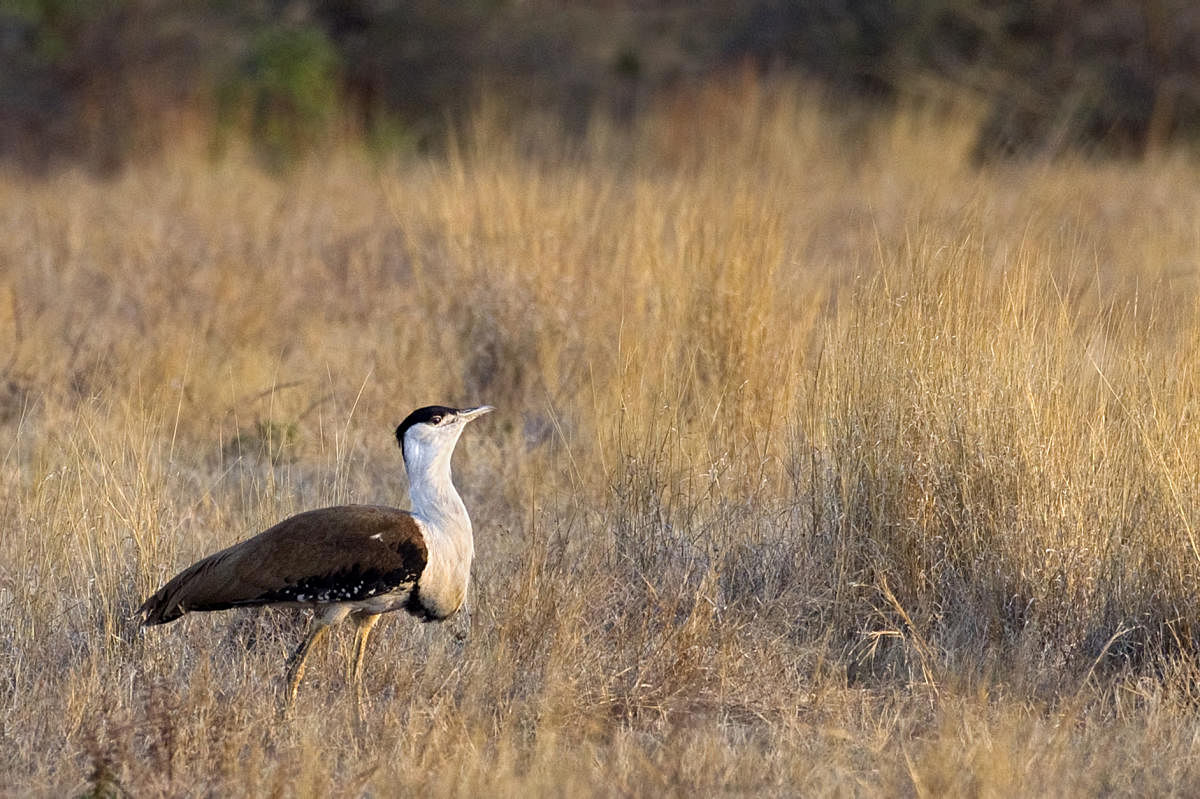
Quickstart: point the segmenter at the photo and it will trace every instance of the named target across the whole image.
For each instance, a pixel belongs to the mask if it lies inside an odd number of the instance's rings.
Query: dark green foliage
[[[338,110],[338,53],[322,29],[311,25],[272,25],[259,30],[252,38],[238,70],[227,81],[221,93],[223,117],[228,121],[246,113],[256,142],[268,165],[278,168],[292,161],[296,156],[318,144]]]

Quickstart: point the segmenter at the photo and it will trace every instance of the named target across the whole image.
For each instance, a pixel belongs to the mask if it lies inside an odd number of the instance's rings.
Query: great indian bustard
[[[356,624],[354,657],[350,675],[361,707],[361,677],[368,636],[382,613],[403,609],[425,621],[440,621],[454,614],[465,600],[474,552],[472,524],[451,479],[451,455],[466,423],[494,409],[490,406],[462,409],[428,405],[413,412],[395,430],[409,478],[411,512],[382,506],[348,505],[309,511],[287,518],[258,535],[202,559],[177,575],[142,604],[143,625],[165,624],[191,611],[213,611],[239,607],[269,605],[313,608],[314,614],[309,630],[287,663],[288,705],[294,701],[310,647],[332,626],[349,616]]]

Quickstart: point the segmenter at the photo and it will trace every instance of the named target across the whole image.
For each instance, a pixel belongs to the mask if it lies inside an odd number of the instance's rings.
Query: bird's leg
[[[300,681],[304,674],[307,656],[313,644],[324,636],[329,627],[345,618],[349,610],[335,606],[330,606],[316,614],[311,621],[309,629],[301,643],[289,659],[287,664],[288,686],[287,704],[289,707],[294,703]]]
[[[287,702],[289,706],[293,704],[298,690],[298,685],[304,674],[307,656],[312,644],[322,637],[328,629],[327,625],[319,624],[314,620],[303,640],[287,662],[288,687]]]
[[[356,625],[355,650],[353,662],[348,675],[348,680],[353,682],[355,689],[357,706],[361,715],[363,704],[362,673],[368,638],[372,630],[381,617],[377,614],[358,613],[353,616]]]

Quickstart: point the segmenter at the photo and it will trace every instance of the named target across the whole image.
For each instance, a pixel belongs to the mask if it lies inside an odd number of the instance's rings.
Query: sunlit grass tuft
[[[0,180],[0,422],[0,711],[0,789],[19,794],[666,794],[1077,795],[1185,792],[1195,781],[1199,441],[1195,416],[1200,195],[1195,162],[1179,156],[1141,164],[969,165],[968,125],[915,110],[854,128],[790,91],[744,81],[682,97],[625,130],[603,122],[573,141],[541,121],[506,127],[486,109],[444,155],[380,165],[347,147],[273,178],[231,152],[215,163],[182,154],[102,182],[74,174]],[[405,483],[391,431],[411,408],[432,402],[495,404],[500,410],[468,433],[455,459],[456,479],[476,522],[478,558],[469,614],[437,627],[391,617],[373,643],[365,679],[373,704],[356,727],[342,670],[348,640],[316,654],[293,717],[279,717],[281,666],[302,622],[285,612],[206,614],[143,632],[131,618],[143,596],[191,561],[301,509],[342,502],[404,502]]]

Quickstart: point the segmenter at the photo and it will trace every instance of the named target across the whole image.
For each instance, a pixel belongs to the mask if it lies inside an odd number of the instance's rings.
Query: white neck
[[[469,560],[473,551],[472,526],[464,504],[453,484],[451,474],[451,455],[458,436],[454,435],[450,441],[432,441],[410,436],[405,440],[404,453],[409,482],[412,514],[425,524],[429,534],[452,547],[460,557],[464,556]]]

